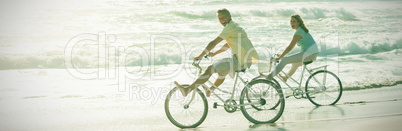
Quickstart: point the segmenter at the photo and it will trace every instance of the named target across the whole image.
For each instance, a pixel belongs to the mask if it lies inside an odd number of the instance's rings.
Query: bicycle
[[[235,112],[239,107],[244,116],[251,122],[256,124],[265,123],[273,123],[279,119],[284,111],[285,103],[284,97],[280,88],[275,84],[270,81],[262,79],[257,79],[249,82],[240,77],[240,73],[245,73],[245,69],[236,71],[234,86],[232,92],[226,92],[221,90],[208,80],[207,82],[215,87],[215,89],[219,90],[223,93],[227,93],[231,95],[230,99],[225,100],[208,87],[207,90],[211,91],[213,96],[219,99],[224,105],[219,105],[216,101],[212,107],[217,108],[217,106],[223,106],[226,112],[231,113]],[[171,123],[180,128],[194,128],[200,125],[206,118],[208,111],[208,103],[204,93],[200,89],[196,88],[186,97],[183,96],[177,87],[174,87],[168,94],[165,101],[165,112]],[[242,89],[238,105],[234,99],[234,95],[238,79],[246,86]],[[203,69],[199,66],[200,60],[198,62],[194,61],[192,65],[196,67],[199,70],[198,75],[200,75]],[[188,86],[187,84],[182,86]],[[275,108],[279,106],[281,108]],[[208,54],[205,58],[209,56]]]
[[[318,67],[311,69],[307,68],[307,65],[312,63],[312,61],[303,62],[303,69],[300,78],[300,82],[299,82],[288,75],[283,71],[280,72],[285,75],[288,79],[298,84],[297,88],[292,87],[280,77],[276,77],[288,86],[292,90],[293,94],[285,97],[288,98],[293,95],[296,99],[307,98],[303,96],[306,95],[310,102],[317,106],[330,105],[335,105],[340,99],[342,95],[342,84],[338,76],[331,72],[327,70],[328,65]],[[304,71],[306,71],[310,74],[306,82],[305,87],[305,92],[301,89]],[[269,65],[269,71],[276,66],[277,62],[274,62],[275,56],[271,57]],[[282,88],[278,81],[274,79],[271,80],[278,85],[278,87]],[[262,76],[254,77],[253,80],[262,79]]]

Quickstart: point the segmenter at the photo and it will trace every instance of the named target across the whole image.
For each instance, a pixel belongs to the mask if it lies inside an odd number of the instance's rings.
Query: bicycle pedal
[[[215,109],[219,106],[225,106],[223,105],[219,105],[216,101],[213,105],[213,109],[214,107]]]
[[[214,107],[216,109],[218,105],[216,101],[213,105],[213,109]]]

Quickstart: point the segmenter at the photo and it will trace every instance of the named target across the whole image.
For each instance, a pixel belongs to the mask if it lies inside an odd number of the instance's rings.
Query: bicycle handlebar
[[[275,54],[274,56],[270,58],[270,62],[274,62],[274,61],[277,57],[278,54]],[[279,61],[276,61],[276,63],[279,63]]]
[[[209,59],[207,58],[211,56],[211,53],[209,52],[203,57]]]
[[[201,63],[202,58],[198,60],[194,60],[192,64],[193,65],[195,65],[193,66],[199,65],[200,61]],[[202,56],[207,59],[209,58],[211,54],[209,53],[207,53],[205,56]]]
[[[200,74],[202,70],[202,69],[199,65],[200,61],[201,63],[202,58],[198,60],[194,60],[192,64],[194,66],[199,69]],[[211,54],[209,53],[208,53],[203,57],[207,59],[209,58]]]

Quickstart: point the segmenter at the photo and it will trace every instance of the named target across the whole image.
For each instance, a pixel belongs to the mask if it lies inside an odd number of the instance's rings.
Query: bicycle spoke
[[[243,89],[240,100],[241,105],[242,103],[247,105],[241,106],[241,110],[245,117],[249,120],[254,123],[268,123],[276,121],[281,115],[283,111],[284,107],[284,102],[283,95],[278,87],[276,87],[276,84],[266,80],[257,80],[250,82],[248,87]],[[255,104],[249,104],[247,103],[257,103]]]
[[[319,106],[320,105],[332,105],[336,103],[340,98],[342,93],[342,86],[339,79],[331,72],[326,71],[322,70],[323,71],[318,71],[314,73],[310,76],[306,82],[306,94],[309,100],[314,104]],[[323,81],[318,81],[321,80]]]
[[[186,97],[183,97],[181,93],[178,89],[179,88],[175,88],[170,91],[165,102],[165,111],[167,114],[169,120],[175,125],[181,128],[192,128],[197,126],[202,123],[205,119],[207,114],[208,108],[208,104],[204,95],[201,95],[201,91],[198,89],[194,90],[191,94]]]

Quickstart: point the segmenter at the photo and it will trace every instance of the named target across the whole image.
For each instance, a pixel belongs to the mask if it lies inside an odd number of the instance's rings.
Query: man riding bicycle
[[[228,74],[233,78],[236,71],[248,68],[253,64],[257,63],[259,57],[247,35],[243,28],[233,21],[232,21],[230,13],[226,8],[217,11],[217,16],[220,22],[224,27],[224,28],[217,38],[216,38],[208,44],[204,51],[202,51],[200,55],[194,58],[195,62],[199,60],[205,55],[211,51],[214,47],[225,39],[227,43],[222,46],[219,50],[215,52],[211,52],[211,57],[212,57],[229,49],[230,47],[232,54],[232,58],[225,58],[209,66],[201,76],[193,83],[190,86],[186,87],[181,86],[177,81],[174,81],[175,85],[179,88],[183,96],[187,96],[189,93],[200,85],[204,84],[211,77],[213,73],[217,73],[219,76],[214,83],[216,87],[220,86],[223,82]],[[204,87],[207,97],[209,97],[211,93],[206,87]],[[215,89],[214,86],[210,86],[212,91]]]

